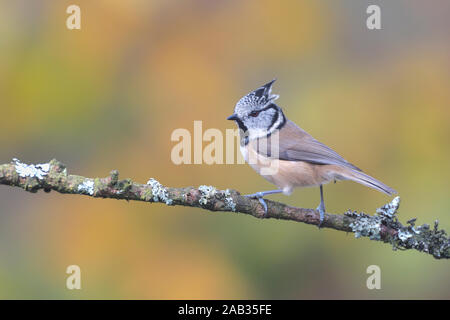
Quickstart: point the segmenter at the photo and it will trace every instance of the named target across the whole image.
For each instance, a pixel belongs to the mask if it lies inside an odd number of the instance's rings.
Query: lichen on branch
[[[34,165],[22,163],[16,158],[10,163],[0,165],[0,184],[21,188],[30,192],[36,192],[41,189],[48,193],[52,190],[65,194],[77,194],[100,198],[109,198],[162,203],[169,206],[178,205],[201,208],[211,211],[219,211],[243,213],[258,218],[271,218],[295,221],[318,226],[320,221],[318,210],[293,207],[282,203],[266,200],[268,210],[267,215],[258,200],[242,196],[238,191],[230,189],[220,190],[212,186],[202,185],[198,187],[173,188],[164,186],[154,178],[149,179],[146,184],[140,184],[128,179],[119,180],[119,174],[115,169],[105,178],[89,178],[81,176],[68,174],[66,167],[60,162],[54,159],[47,163]],[[438,221],[435,221],[433,228],[426,224],[415,226],[416,219],[410,219],[405,226],[400,223],[396,215],[400,204],[400,198],[396,197],[389,203],[378,209],[375,215],[371,216],[366,214],[349,211],[343,214],[336,214],[326,213],[321,227],[341,231],[354,233],[356,238],[367,237],[373,240],[390,243],[394,250],[400,249],[404,250],[411,249],[427,253],[438,259],[450,259],[450,240],[445,231],[438,228]]]

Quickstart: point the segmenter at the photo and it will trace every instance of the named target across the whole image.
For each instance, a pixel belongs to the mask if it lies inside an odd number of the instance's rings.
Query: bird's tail
[[[386,185],[372,177],[360,171],[358,171],[353,169],[345,168],[348,169],[340,173],[345,179],[348,179],[356,182],[379,191],[384,193],[388,195],[392,195],[397,193],[398,192]]]

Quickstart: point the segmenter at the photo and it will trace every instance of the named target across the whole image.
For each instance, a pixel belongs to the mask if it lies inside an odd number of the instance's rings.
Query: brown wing
[[[361,170],[341,157],[340,155],[330,148],[315,139],[310,135],[292,122],[288,120],[285,125],[278,131],[279,135],[279,148],[278,157],[280,160],[297,161],[303,161],[316,164],[340,165],[361,171]],[[271,143],[275,143],[277,138],[275,133],[268,138],[259,139],[258,144],[256,149],[259,154],[270,157],[276,156],[276,152],[271,152]]]

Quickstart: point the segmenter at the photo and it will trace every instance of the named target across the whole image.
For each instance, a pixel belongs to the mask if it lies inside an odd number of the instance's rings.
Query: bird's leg
[[[323,187],[324,186],[320,185],[320,192],[321,200],[319,205],[316,210],[319,211],[320,217],[320,221],[318,227],[320,228],[324,220],[325,208],[323,193]]]
[[[265,196],[271,194],[281,193],[283,191],[281,190],[268,190],[270,191],[266,191],[258,192],[253,194],[245,195],[245,197],[254,198],[258,199],[259,203],[260,202],[264,209],[265,214],[264,215],[265,218],[267,216],[267,212],[268,210],[267,205],[264,199],[262,198]]]

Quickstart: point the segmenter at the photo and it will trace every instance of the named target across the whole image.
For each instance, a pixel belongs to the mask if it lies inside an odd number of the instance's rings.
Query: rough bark
[[[196,207],[213,211],[226,211],[237,212],[251,215],[257,218],[271,218],[296,221],[314,225],[319,225],[319,214],[315,209],[298,208],[274,201],[266,200],[268,211],[266,216],[259,201],[242,196],[235,190],[219,190],[211,186],[206,186],[178,188],[165,187],[156,180],[151,178],[146,184],[135,183],[130,179],[119,180],[119,173],[114,169],[109,176],[102,178],[88,178],[81,176],[68,174],[66,167],[55,159],[47,163],[34,165],[21,163],[18,159],[13,159],[12,163],[0,165],[0,184],[21,188],[30,192],[36,192],[41,189],[48,193],[52,190],[60,193],[85,195],[95,197],[163,203],[167,205],[178,205]],[[336,214],[326,213],[322,227],[341,231],[354,233],[356,238],[363,236],[375,240],[390,243],[394,249],[412,249],[427,253],[438,259],[448,259],[450,255],[450,240],[444,230],[439,230],[437,220],[432,228],[426,224],[415,226],[415,219],[408,220],[407,225],[402,225],[398,220],[396,215],[400,202],[400,198],[396,197],[389,203],[378,209],[373,216],[349,211],[343,214]]]

